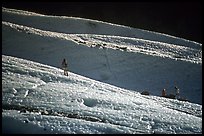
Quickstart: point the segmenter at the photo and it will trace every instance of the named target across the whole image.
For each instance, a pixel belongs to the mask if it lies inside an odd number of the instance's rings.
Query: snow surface
[[[144,96],[137,92],[131,91],[113,86],[108,84],[93,80],[70,72],[68,77],[63,75],[63,71],[60,69],[46,65],[18,58],[2,55],[2,73],[3,93],[2,104],[3,110],[2,114],[3,118],[2,123],[3,133],[148,133],[198,133],[202,133],[202,106],[197,104],[154,96]]]
[[[60,16],[52,16],[44,15],[36,13],[24,11],[22,10],[10,9],[2,7],[2,20],[18,24],[36,28],[44,30],[55,31],[55,32],[80,34],[88,34],[113,35],[129,37],[133,37],[137,38],[146,39],[154,41],[158,41],[167,43],[183,45],[190,45],[192,46],[197,45],[201,45],[201,44],[188,40],[165,34],[149,31],[135,28],[127,27],[129,26],[118,25],[100,21],[88,19],[74,17]]]
[[[202,133],[202,90],[202,44],[169,35],[117,25],[99,21],[72,17],[52,16],[45,15],[19,10],[4,8],[2,7],[2,84],[3,91],[2,106],[2,124],[4,133]],[[188,99],[191,102],[184,102],[160,97],[162,88],[166,88],[168,94],[175,93],[174,88],[176,84],[180,89],[181,96]],[[63,58],[68,59],[69,77],[62,76],[63,71],[59,69]],[[145,90],[149,91],[151,96],[144,96],[139,93]]]

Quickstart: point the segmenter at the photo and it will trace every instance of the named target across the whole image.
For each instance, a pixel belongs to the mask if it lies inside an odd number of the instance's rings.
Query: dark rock
[[[148,91],[144,91],[140,94],[145,95],[149,95],[149,92]]]

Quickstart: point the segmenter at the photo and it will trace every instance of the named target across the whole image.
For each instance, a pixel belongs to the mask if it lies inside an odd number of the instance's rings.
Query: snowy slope
[[[64,76],[62,70],[54,67],[18,58],[2,55],[2,123],[2,127],[3,133],[91,133],[95,134],[100,133],[137,133],[135,134],[170,133],[176,134],[183,133],[202,133],[202,105],[154,96],[144,96],[137,92],[131,91],[113,86],[108,84],[97,81],[69,72],[69,77]]]
[[[4,133],[111,133],[140,133],[144,134],[161,133],[202,133],[202,44],[176,37],[168,35],[94,20],[72,17],[50,16],[19,10],[2,8],[2,126]],[[186,98],[191,102],[186,102],[160,97],[162,88],[166,88],[167,94],[174,93],[174,86],[177,85],[180,89],[181,96]],[[69,77],[62,76],[63,71],[59,69],[63,58],[68,59]],[[141,95],[140,92],[145,90],[149,91],[151,95],[147,96]]]
[[[2,21],[2,53],[6,55],[11,55],[35,61],[57,67],[60,67],[60,64],[63,58],[67,58],[69,62],[69,70],[81,75],[89,77],[93,79],[109,83],[124,88],[141,92],[141,91],[148,90],[151,94],[160,96],[162,88],[167,88],[167,94],[174,93],[174,87],[176,84],[180,88],[182,97],[185,97],[192,102],[202,104],[202,46],[199,44],[192,45],[188,44],[184,46],[153,41],[142,39],[118,36],[91,34],[68,34],[43,30]]]
[[[62,33],[73,34],[90,34],[111,35],[119,36],[137,38],[160,42],[162,42],[187,46],[200,46],[200,44],[192,41],[176,37],[169,35],[164,34],[145,30],[119,25],[109,23],[95,20],[80,18],[73,17],[59,16],[50,16],[21,10],[11,9],[6,8],[2,7],[2,20],[4,21],[13,23],[26,26],[37,28],[43,30],[53,31]]]

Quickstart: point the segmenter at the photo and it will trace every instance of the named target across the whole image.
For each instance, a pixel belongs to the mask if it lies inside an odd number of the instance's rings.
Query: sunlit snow
[[[176,37],[158,33],[93,20],[70,17],[48,16],[30,12],[12,9],[2,8],[2,125],[3,133],[81,133],[106,134],[110,133],[151,134],[156,133],[171,134],[202,133],[202,44]],[[188,99],[189,102],[182,101],[160,97],[162,88],[166,88],[168,94],[173,93],[175,84],[179,87],[181,92],[181,96]],[[69,76],[64,76],[60,66],[61,62],[63,58],[68,59]],[[141,95],[140,92],[146,90],[151,94],[149,96]]]
[[[181,102],[177,100],[162,98],[154,96],[144,96],[139,93],[130,91],[77,75],[73,73],[69,73],[69,77],[62,75],[63,71],[60,69],[34,62],[7,56],[2,55],[3,95],[2,103],[3,109],[3,128],[7,129],[10,128],[7,133],[19,130],[12,130],[12,122],[19,120],[18,124],[22,126],[25,122],[29,124],[36,129],[30,130],[32,134],[33,131],[39,129],[41,133],[125,133],[200,133],[202,128],[202,106],[200,105],[187,102]],[[4,120],[8,120],[11,124],[8,126],[4,125]],[[24,133],[23,128],[19,128]]]

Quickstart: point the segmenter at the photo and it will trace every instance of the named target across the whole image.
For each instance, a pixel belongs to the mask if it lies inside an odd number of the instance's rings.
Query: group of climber
[[[175,94],[176,95],[172,94],[167,95],[166,93],[166,89],[163,89],[162,91],[162,95],[161,96],[163,97],[175,99],[182,99],[180,96],[180,91],[178,87],[176,85],[175,87]],[[61,66],[64,71],[64,75],[67,76],[68,76],[68,67],[67,60],[65,59],[63,59]],[[144,92],[142,94],[144,93],[145,95],[149,95],[149,92],[148,94]],[[184,100],[186,100],[185,98]]]
[[[162,97],[172,98],[179,99],[180,97],[180,91],[178,87],[176,85],[175,87],[175,94],[176,95],[172,94],[167,95],[166,93],[166,89],[163,89],[162,92]]]

